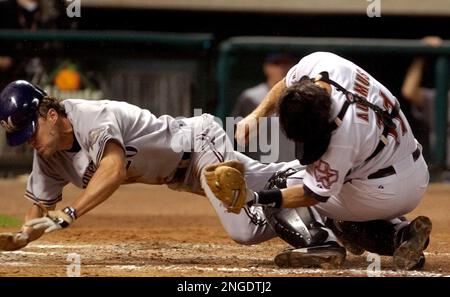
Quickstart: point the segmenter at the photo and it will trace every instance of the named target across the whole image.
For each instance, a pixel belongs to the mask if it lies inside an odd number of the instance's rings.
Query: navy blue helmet
[[[38,108],[41,101],[46,94],[42,89],[24,80],[17,80],[7,85],[0,94],[0,124],[6,131],[6,136],[8,145],[15,146],[25,143],[32,137],[36,129],[38,117]]]

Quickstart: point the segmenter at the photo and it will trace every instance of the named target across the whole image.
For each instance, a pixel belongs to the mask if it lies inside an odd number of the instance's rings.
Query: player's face
[[[53,111],[56,115],[49,111],[47,118],[39,117],[37,127],[35,132],[31,139],[27,142],[37,151],[37,153],[44,158],[47,158],[51,156],[59,150],[59,145],[60,139],[56,124],[57,119],[58,117],[57,112]]]

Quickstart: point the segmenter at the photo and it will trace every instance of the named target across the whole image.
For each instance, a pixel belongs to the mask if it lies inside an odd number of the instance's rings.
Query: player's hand
[[[250,134],[252,136],[256,136],[257,131],[258,127],[258,120],[256,116],[252,114],[249,114],[237,124],[236,129],[235,136],[236,140],[239,145],[244,146],[249,143]]]
[[[50,232],[68,227],[75,219],[75,216],[71,215],[71,209],[67,207],[64,210],[50,211],[43,217],[30,220],[25,223],[25,227],[30,227],[36,230],[45,230],[45,234]]]
[[[13,251],[18,250],[26,246],[28,243],[29,235],[25,232],[17,232],[13,233],[1,233],[0,236],[0,251]]]

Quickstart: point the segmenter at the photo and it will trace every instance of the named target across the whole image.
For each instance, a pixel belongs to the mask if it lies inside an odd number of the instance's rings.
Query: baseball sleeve
[[[288,88],[297,82],[304,76],[313,77],[320,72],[317,68],[318,64],[324,63],[327,58],[326,53],[321,52],[317,52],[306,56],[301,59],[298,64],[294,65],[288,72],[285,78],[285,82]],[[322,69],[325,70],[327,69]]]
[[[304,182],[305,191],[310,193],[315,198],[321,202],[325,202],[332,195],[336,196],[340,191],[344,182],[345,177],[353,165],[353,160],[356,153],[352,147],[344,146],[330,146],[326,153],[317,161],[307,167]]]
[[[95,114],[93,119],[86,122],[82,123],[81,134],[84,139],[83,143],[85,144],[90,158],[98,168],[98,166],[102,158],[106,143],[111,140],[114,140],[121,145],[125,153],[125,148],[123,139],[118,122],[113,112],[112,113],[106,105],[99,112]]]
[[[47,161],[43,160],[36,152],[34,154],[32,171],[28,179],[26,188],[25,197],[34,203],[40,203],[48,207],[53,205],[62,200],[62,191],[64,186],[68,184],[68,181],[52,170]]]

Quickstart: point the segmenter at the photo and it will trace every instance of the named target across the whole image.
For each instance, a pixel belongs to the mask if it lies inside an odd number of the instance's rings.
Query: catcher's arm
[[[258,119],[261,117],[267,117],[275,112],[280,98],[282,94],[287,87],[284,79],[283,79],[274,85],[257,108],[237,124],[235,136],[236,139],[239,144],[244,145],[248,142],[249,136],[252,131],[256,131],[257,133]]]
[[[110,197],[126,178],[125,157],[125,153],[121,146],[114,141],[109,140],[106,144],[103,155],[97,170],[86,188],[75,201],[72,207],[67,207],[62,210],[54,211],[49,211],[45,217],[28,221],[26,226],[36,229],[45,230],[45,233],[68,227],[75,219],[83,215],[103,202]]]
[[[282,94],[287,87],[284,79],[282,79],[271,88],[271,89],[266,95],[263,100],[259,105],[251,114],[255,116],[256,117],[261,117],[268,116],[274,113],[278,104],[280,98]]]
[[[203,172],[207,186],[216,198],[220,200],[228,212],[239,214],[242,208],[248,205],[257,205],[268,206],[278,208],[294,208],[315,205],[321,201],[314,197],[314,193],[305,189],[302,185],[298,185],[283,189],[273,189],[254,192],[247,187],[244,175],[244,168],[243,164],[235,160],[231,160],[222,163],[218,163],[207,166]]]
[[[306,194],[302,185],[297,185],[295,186],[289,187],[281,190],[282,198],[282,202],[281,206],[284,208],[292,208],[312,206],[320,202],[318,200]]]

